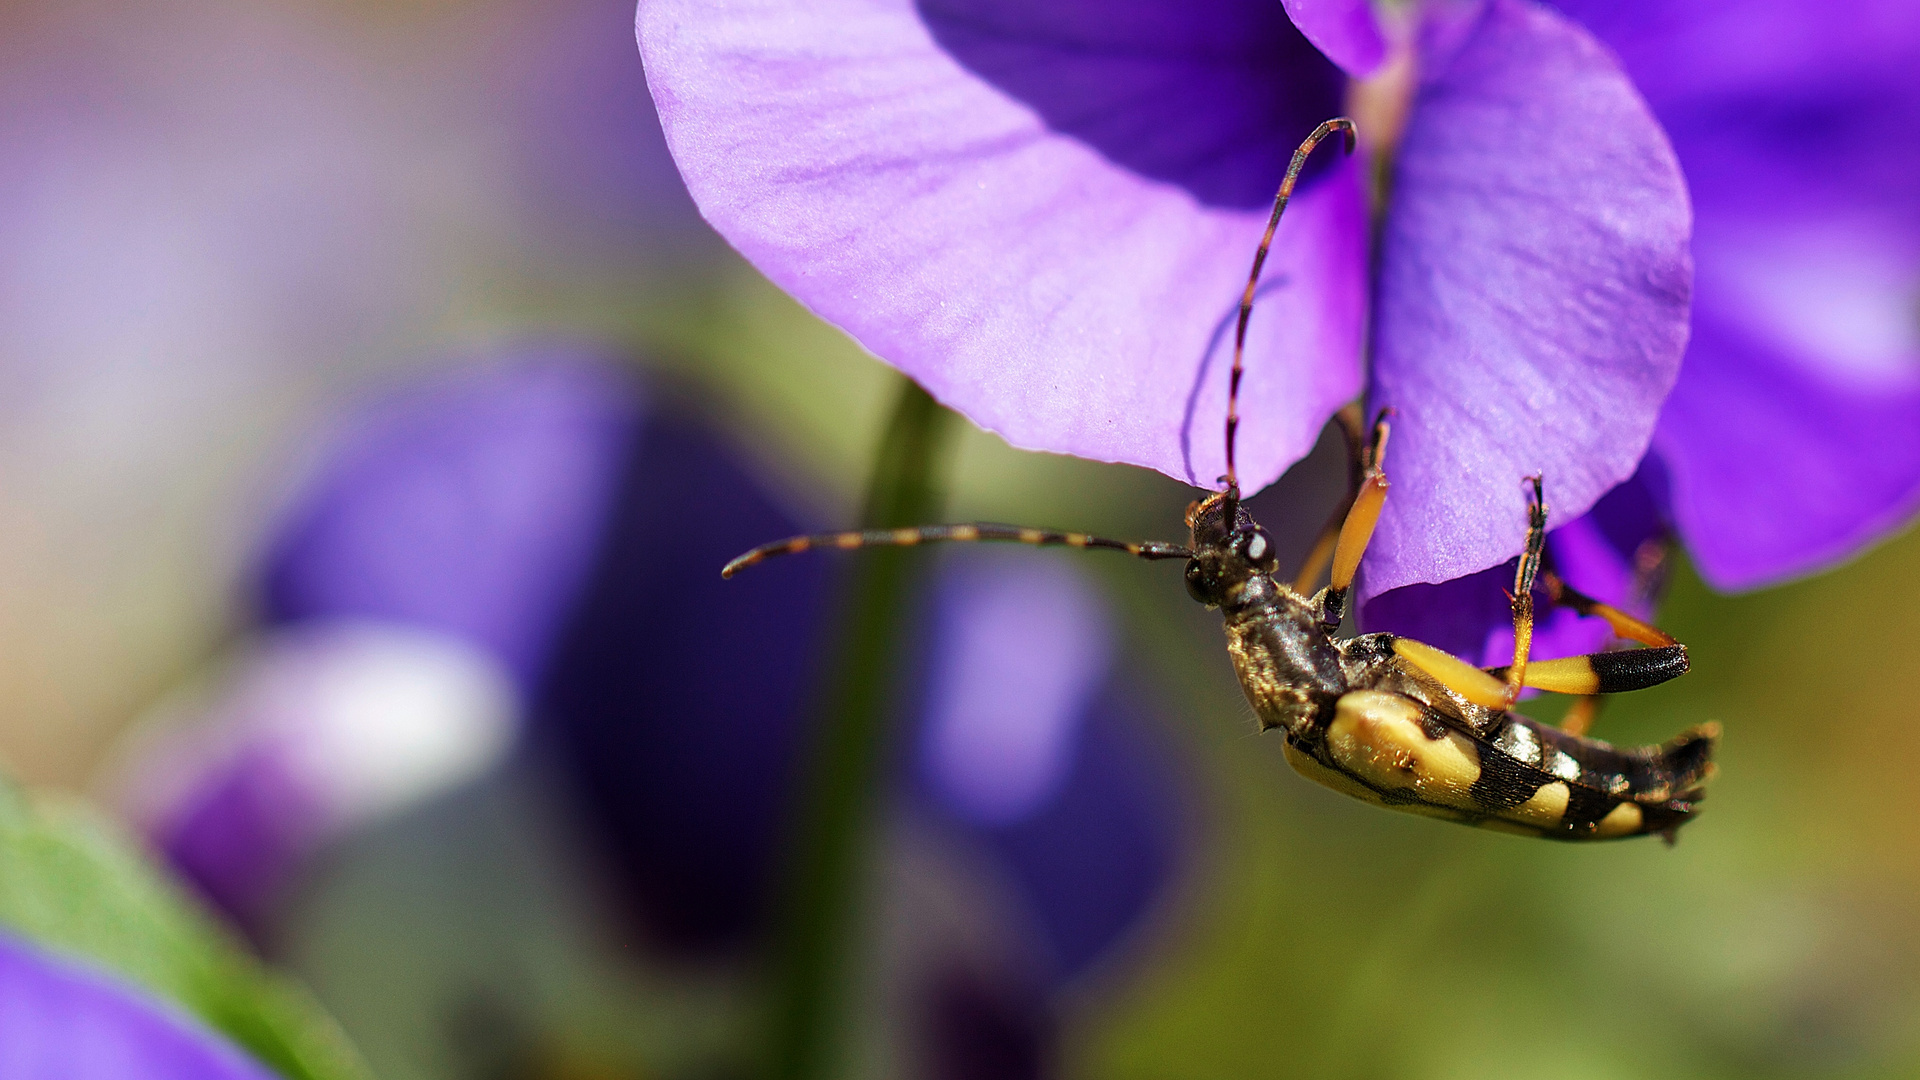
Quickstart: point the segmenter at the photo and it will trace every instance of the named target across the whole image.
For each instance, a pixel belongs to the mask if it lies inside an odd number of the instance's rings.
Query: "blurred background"
[[[307,980],[386,1079],[741,1076],[812,667],[833,618],[837,560],[772,564],[721,588],[718,565],[759,540],[853,519],[898,377],[762,281],[698,221],[653,122],[624,0],[74,2],[0,7],[0,764],[32,785],[82,791],[121,814],[262,952]],[[1904,534],[1837,570],[1762,595],[1715,597],[1681,568],[1661,620],[1693,649],[1693,675],[1609,707],[1599,736],[1648,743],[1710,718],[1728,729],[1708,809],[1680,842],[1560,847],[1382,813],[1301,781],[1252,725],[1211,616],[1188,601],[1173,568],[1055,552],[946,552],[918,600],[872,903],[861,1062],[868,1074],[951,1077],[1881,1077],[1920,1071],[1920,736],[1912,722],[1920,543]],[[1188,488],[1143,471],[1018,452],[971,428],[955,434],[948,515],[1176,539]],[[1261,500],[1260,515],[1302,549],[1336,497],[1343,467],[1329,441]]]

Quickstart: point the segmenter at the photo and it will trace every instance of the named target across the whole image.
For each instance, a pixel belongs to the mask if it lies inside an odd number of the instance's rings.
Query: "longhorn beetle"
[[[1719,726],[1703,724],[1658,747],[1618,748],[1583,735],[1590,709],[1576,708],[1562,727],[1549,726],[1511,711],[1523,687],[1586,696],[1649,688],[1688,671],[1687,649],[1663,631],[1574,590],[1542,564],[1547,518],[1541,477],[1527,477],[1529,525],[1512,595],[1515,648],[1511,665],[1486,671],[1427,644],[1385,633],[1338,637],[1355,574],[1389,490],[1384,467],[1390,412],[1383,410],[1367,436],[1352,405],[1340,417],[1354,457],[1349,499],[1326,527],[1291,585],[1276,580],[1275,545],[1242,504],[1234,460],[1246,333],[1261,270],[1301,169],[1318,142],[1339,131],[1350,154],[1356,137],[1351,120],[1338,118],[1322,123],[1294,152],[1253,262],[1236,325],[1225,428],[1225,488],[1189,505],[1189,543],[1118,541],[1075,532],[984,523],[937,525],[795,537],[757,547],[722,568],[725,577],[771,556],[820,548],[853,549],[873,545],[908,546],[937,541],[1000,541],[1120,550],[1147,560],[1186,559],[1185,586],[1193,599],[1222,613],[1230,658],[1263,730],[1279,728],[1292,767],[1329,788],[1384,807],[1531,836],[1577,841],[1659,833],[1670,842],[1701,799]],[[1604,619],[1616,635],[1647,647],[1529,663],[1537,581],[1552,601]],[[1330,584],[1307,596],[1330,562]]]

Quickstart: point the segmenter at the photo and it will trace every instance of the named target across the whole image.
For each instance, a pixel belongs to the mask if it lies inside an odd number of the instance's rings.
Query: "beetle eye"
[[[1189,560],[1185,570],[1184,579],[1187,591],[1196,602],[1210,606],[1215,602],[1204,570],[1199,560]]]
[[[1277,563],[1274,545],[1269,535],[1261,528],[1256,526],[1241,535],[1236,545],[1239,555],[1250,564],[1264,572],[1270,572]]]

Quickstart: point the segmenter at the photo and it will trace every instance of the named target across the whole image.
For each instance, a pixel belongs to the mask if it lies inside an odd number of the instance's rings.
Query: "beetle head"
[[[1277,567],[1277,553],[1272,537],[1251,518],[1242,501],[1217,493],[1190,505],[1186,517],[1191,533],[1191,547],[1194,554],[1185,567],[1185,583],[1190,595],[1197,601],[1213,608],[1229,601],[1248,580],[1272,574]]]

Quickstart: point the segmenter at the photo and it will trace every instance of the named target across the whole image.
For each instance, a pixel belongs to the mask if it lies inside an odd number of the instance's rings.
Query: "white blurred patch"
[[[1058,789],[1070,766],[1073,740],[1090,699],[1099,688],[1111,663],[1111,645],[1104,606],[1079,575],[1055,560],[1032,558],[974,560],[950,573],[941,591],[942,619],[929,689],[927,721],[921,746],[922,764],[936,794],[963,816],[986,825],[1021,820],[1043,806]]]
[[[499,761],[513,740],[522,710],[514,685],[499,665],[483,652],[446,635],[374,622],[342,622],[286,630],[247,651],[215,686],[186,693],[151,716],[124,745],[109,779],[110,797],[149,833],[162,832],[175,815],[195,804],[197,794],[251,762],[269,762],[291,780],[290,804],[316,806],[321,817],[307,834],[322,839],[369,822],[478,776]]]

